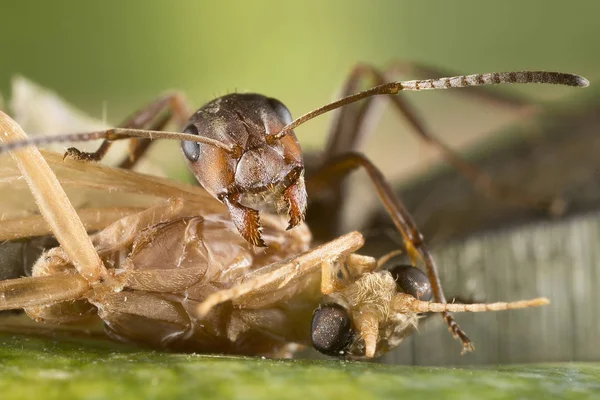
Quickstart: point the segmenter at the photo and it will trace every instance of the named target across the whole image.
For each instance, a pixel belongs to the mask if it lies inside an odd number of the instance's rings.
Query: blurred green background
[[[386,0],[374,1],[191,1],[142,0],[134,1],[0,1],[0,92],[5,99],[10,98],[10,77],[19,74],[51,89],[94,117],[103,118],[105,111],[109,122],[117,123],[128,114],[166,90],[177,89],[184,92],[192,105],[198,107],[217,96],[236,91],[259,92],[280,99],[298,116],[331,100],[354,64],[364,62],[383,67],[392,60],[412,61],[466,73],[530,69],[556,70],[584,75],[594,84],[600,77],[600,2],[595,0],[565,1],[473,0],[451,1]],[[515,113],[458,97],[451,92],[409,93],[436,133],[456,149],[518,119]],[[403,122],[387,114],[366,151],[392,180],[431,162],[431,154],[405,131]],[[536,101],[550,101],[583,95],[578,89],[558,87],[521,86],[494,90],[516,91]],[[330,116],[323,116],[296,130],[305,148],[318,148],[324,139]],[[150,157],[179,159],[176,143],[169,143],[172,152],[154,152]]]
[[[420,1],[391,0],[383,1],[162,1],[13,1],[0,1],[2,55],[0,65],[0,93],[8,97],[11,75],[20,74],[55,91],[92,115],[101,118],[106,107],[108,120],[115,123],[165,90],[178,89],[184,91],[194,106],[199,106],[217,96],[236,91],[255,91],[279,98],[297,116],[330,100],[353,65],[358,62],[367,62],[382,67],[391,60],[410,60],[468,73],[518,69],[540,69],[576,72],[594,80],[598,75],[600,24],[600,3],[594,0],[570,1]],[[413,94],[432,103],[426,111],[435,125],[437,114],[450,115],[456,110],[451,104],[452,94]],[[328,117],[323,117],[298,130],[306,146],[318,146],[326,130]],[[572,89],[537,88],[515,88],[532,97],[576,95]],[[481,131],[484,127],[463,121],[477,113],[471,108],[459,116],[466,130]],[[440,117],[438,132],[454,120]],[[413,139],[402,138],[399,147]]]

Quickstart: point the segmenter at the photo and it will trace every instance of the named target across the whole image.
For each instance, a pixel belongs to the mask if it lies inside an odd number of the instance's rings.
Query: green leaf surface
[[[381,365],[372,363],[337,361],[272,360],[268,359],[161,353],[122,345],[99,339],[66,337],[54,338],[5,334],[0,335],[0,399],[135,399],[320,399],[459,399],[575,399],[600,398],[600,364],[572,364],[509,366],[481,368],[437,368]]]

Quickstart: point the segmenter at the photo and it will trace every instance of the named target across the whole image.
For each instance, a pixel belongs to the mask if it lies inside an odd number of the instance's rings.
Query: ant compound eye
[[[432,293],[431,284],[426,274],[418,268],[408,265],[399,265],[390,269],[389,271],[396,282],[398,290],[411,295],[416,298],[423,301],[429,301],[432,297]]]
[[[181,146],[183,152],[186,157],[189,161],[194,162],[198,160],[199,156],[199,143],[195,142],[187,141],[182,141]],[[198,130],[195,125],[189,125],[183,132],[187,134],[198,135]]]
[[[317,351],[329,356],[338,356],[342,355],[350,344],[354,334],[351,325],[350,317],[348,311],[343,307],[337,304],[332,303],[323,305],[316,309],[313,315],[311,329],[311,338],[313,346]]]
[[[290,112],[286,106],[278,100],[273,98],[268,98],[267,101],[276,114],[279,120],[285,125],[287,125],[293,121],[292,116]]]

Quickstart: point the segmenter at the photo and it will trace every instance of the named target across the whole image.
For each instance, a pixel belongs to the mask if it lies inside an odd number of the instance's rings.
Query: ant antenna
[[[401,91],[415,91],[471,87],[476,86],[506,84],[521,84],[532,83],[562,85],[576,87],[586,87],[590,84],[588,80],[578,75],[566,73],[541,71],[522,71],[518,72],[497,72],[467,75],[434,79],[403,81],[386,83],[343,98],[309,112],[299,117],[287,125],[280,132],[266,136],[269,144],[283,137],[294,128],[320,115],[330,111],[366,98],[381,95],[394,95]]]
[[[233,146],[228,145],[216,140],[192,134],[173,132],[123,128],[113,128],[108,130],[50,136],[41,136],[18,141],[9,142],[0,146],[0,154],[6,152],[33,145],[38,146],[53,143],[67,142],[86,141],[102,139],[113,141],[134,138],[144,138],[152,140],[157,139],[167,139],[187,141],[209,144],[221,148],[230,153],[234,153],[238,150]]]

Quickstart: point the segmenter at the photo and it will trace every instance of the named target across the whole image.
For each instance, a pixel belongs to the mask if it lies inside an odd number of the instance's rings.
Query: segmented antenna
[[[380,85],[356,94],[350,95],[321,107],[299,117],[283,128],[280,132],[267,136],[267,141],[272,142],[285,136],[288,132],[302,124],[324,113],[369,97],[380,95],[394,95],[401,91],[415,91],[471,87],[476,86],[506,84],[521,84],[530,83],[564,85],[575,87],[586,87],[590,84],[588,80],[578,75],[566,73],[539,71],[522,71],[518,72],[497,72],[432,79],[393,82]]]
[[[133,138],[158,139],[165,139],[189,141],[214,145],[229,152],[235,152],[236,149],[217,140],[212,139],[196,135],[175,132],[122,128],[113,128],[108,130],[60,135],[50,136],[39,136],[20,141],[9,142],[0,146],[0,154],[10,151],[29,146],[36,146],[45,145],[53,143],[85,141],[104,139],[113,141]]]
[[[477,312],[500,311],[514,309],[518,309],[542,306],[551,303],[547,298],[537,298],[529,300],[524,300],[512,302],[480,303],[472,304],[438,303],[418,300],[412,296],[405,294],[399,294],[393,299],[392,309],[397,312],[404,313],[413,312],[413,313],[436,312]]]
[[[414,91],[458,88],[487,85],[522,83],[554,84],[578,87],[585,87],[590,84],[585,78],[572,74],[556,72],[534,71],[522,71],[520,72],[508,72],[477,74],[435,79],[404,81],[387,83],[338,100],[303,115],[284,127],[280,132],[266,136],[267,142],[272,143],[276,140],[281,138],[294,128],[324,113],[369,97],[380,95],[392,95],[402,91]],[[10,142],[0,146],[0,154],[6,152],[33,145],[39,146],[53,143],[85,141],[104,139],[113,141],[131,138],[163,139],[182,140],[210,144],[223,149],[231,153],[236,153],[237,149],[216,140],[196,135],[181,133],[135,129],[115,128],[102,131],[51,136],[39,136],[23,141]]]

